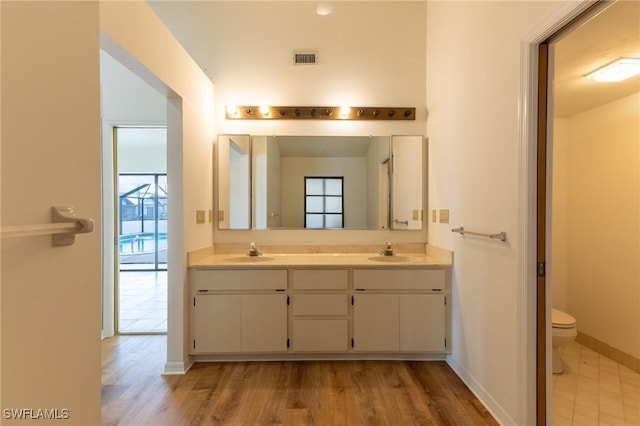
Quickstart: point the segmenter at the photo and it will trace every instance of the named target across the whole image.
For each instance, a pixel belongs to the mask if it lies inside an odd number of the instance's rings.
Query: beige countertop
[[[236,269],[255,268],[318,267],[354,267],[381,268],[400,267],[419,268],[432,267],[436,268],[451,267],[453,262],[452,252],[429,246],[422,252],[403,252],[398,250],[394,256],[382,256],[376,252],[367,251],[359,253],[269,253],[266,249],[261,256],[254,257],[248,256],[246,252],[226,253],[215,253],[213,249],[207,252],[189,258],[189,267],[197,269],[238,268]]]

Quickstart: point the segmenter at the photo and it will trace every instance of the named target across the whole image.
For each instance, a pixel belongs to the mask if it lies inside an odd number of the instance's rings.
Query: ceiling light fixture
[[[333,11],[333,5],[331,2],[323,1],[322,2],[318,2],[316,8],[316,13],[321,16],[325,16],[331,14]]]
[[[592,78],[596,81],[601,82],[619,82],[634,76],[640,74],[640,58],[621,58],[594,71],[586,76]]]

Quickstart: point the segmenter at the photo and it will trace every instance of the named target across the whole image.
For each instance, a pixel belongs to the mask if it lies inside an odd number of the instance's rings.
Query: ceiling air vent
[[[293,51],[293,65],[317,65],[317,53],[313,51]]]

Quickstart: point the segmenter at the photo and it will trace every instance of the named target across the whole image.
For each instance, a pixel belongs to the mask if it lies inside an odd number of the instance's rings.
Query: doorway
[[[114,227],[117,244],[115,248],[117,261],[116,300],[116,332],[121,333],[165,333],[167,329],[167,251],[168,247],[167,228],[167,204],[168,198],[166,164],[166,127],[159,126],[151,127],[114,127],[115,169],[116,206]]]
[[[640,382],[638,371],[640,316],[640,283],[635,259],[640,256],[638,245],[640,222],[640,150],[638,146],[640,131],[640,76],[618,81],[602,82],[590,77],[590,73],[622,57],[637,57],[640,52],[640,5],[636,2],[601,3],[549,40],[549,72],[551,76],[549,107],[548,190],[547,271],[550,293],[550,308],[567,314],[576,319],[577,337],[556,350],[563,360],[554,367],[564,371],[560,374],[553,374],[551,379],[553,424],[639,424],[640,396],[629,391],[629,382]]]
[[[636,424],[638,402],[627,408],[624,387],[625,380],[637,380],[637,358],[627,362],[632,368],[625,366],[625,360],[635,357],[610,343],[617,339],[620,346],[637,339],[637,329],[628,328],[629,336],[621,339],[615,334],[625,327],[612,327],[602,333],[606,315],[605,301],[612,301],[611,292],[621,284],[620,274],[627,257],[638,258],[636,253],[610,240],[620,237],[638,242],[637,227],[640,159],[637,141],[640,76],[626,83],[602,85],[587,77],[590,72],[621,57],[637,57],[640,48],[639,7],[636,2],[598,2],[571,17],[569,21],[548,34],[539,46],[538,139],[538,223],[537,348],[538,424],[586,424],[595,423]],[[551,315],[552,307],[568,311],[577,318],[578,343],[566,345],[565,375],[552,375],[551,360],[552,340]],[[632,289],[625,299],[638,300],[637,269],[633,265],[627,290]],[[597,247],[616,247],[614,262],[607,261],[605,252],[596,253]],[[605,375],[617,383],[618,397],[614,398],[615,386],[599,383],[603,366]],[[573,299],[569,295],[571,286],[589,292],[590,296]],[[583,340],[581,330],[590,329],[606,341],[593,342],[592,335]],[[640,311],[636,301],[633,324],[640,324]],[[583,381],[587,381],[591,390],[589,397],[585,399]],[[631,128],[631,136],[619,136],[620,128]],[[625,144],[630,151],[625,154],[613,154]],[[621,218],[629,213],[636,218],[635,224]],[[635,308],[626,306],[625,318]],[[625,308],[616,305],[615,311],[621,313]],[[591,130],[578,129],[578,125],[587,126]],[[624,123],[624,116],[635,123]],[[601,120],[609,121],[605,124],[595,124]],[[576,237],[571,244],[569,235]],[[635,187],[626,188],[631,181]],[[598,391],[606,388],[605,395]]]

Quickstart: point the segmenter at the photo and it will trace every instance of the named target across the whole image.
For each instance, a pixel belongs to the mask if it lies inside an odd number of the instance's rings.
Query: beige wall
[[[551,251],[548,259],[549,281],[552,291],[553,308],[567,311],[567,231],[569,216],[567,198],[568,191],[569,155],[569,120],[562,118],[553,118],[553,136],[551,144],[552,149],[551,162],[551,174],[548,178],[552,184],[551,195],[551,219],[549,223],[551,230]]]
[[[555,295],[564,291],[565,299],[563,308],[575,317],[580,331],[636,357],[640,357],[640,268],[637,261],[640,257],[640,92],[566,119],[566,136],[554,140],[553,247],[561,246],[564,240],[566,249],[552,252],[554,265],[553,286]],[[562,211],[566,212],[566,220],[562,220]],[[556,267],[561,271],[556,277]],[[560,214],[556,221],[557,210]]]
[[[518,184],[520,175],[519,106],[521,66],[521,41],[564,3],[539,1],[497,2],[457,2],[436,1],[427,3],[427,93],[429,153],[429,209],[450,209],[450,224],[429,224],[429,243],[453,250],[456,256],[453,277],[453,352],[449,360],[503,424],[528,424],[527,419],[518,418],[518,399],[527,386],[518,368],[519,318],[518,304],[521,299],[518,271],[519,228],[526,219],[518,214],[519,201]],[[507,243],[481,238],[463,237],[450,231],[459,226],[480,232],[507,231]]]
[[[78,216],[93,218],[96,222],[96,232],[77,236],[74,246],[52,248],[50,237],[44,236],[2,240],[2,356],[2,409],[68,409],[69,418],[64,424],[84,425],[100,423],[100,401],[101,251],[99,40],[98,34],[99,8],[98,2],[2,2],[2,159],[1,176],[2,226],[49,223],[51,206],[65,204],[75,207]],[[19,424],[61,424],[61,420],[26,420]],[[5,418],[3,424],[13,423]]]

